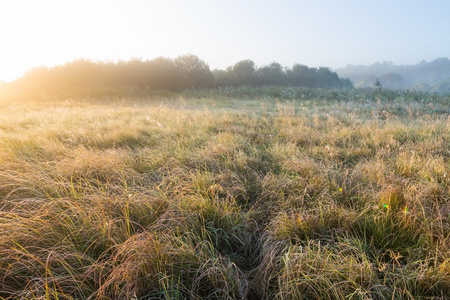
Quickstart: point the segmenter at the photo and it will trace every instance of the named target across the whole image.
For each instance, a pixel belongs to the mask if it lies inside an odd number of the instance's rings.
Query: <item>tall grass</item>
[[[450,284],[449,123],[448,98],[440,95],[362,91],[285,90],[283,95],[255,89],[251,97],[242,96],[246,88],[229,91],[189,91],[146,98],[103,99],[0,103],[0,297],[6,299],[362,299],[445,299],[449,297]]]

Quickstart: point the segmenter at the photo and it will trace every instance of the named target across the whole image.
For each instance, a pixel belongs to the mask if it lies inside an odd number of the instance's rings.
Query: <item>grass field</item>
[[[139,97],[54,101],[21,101],[0,103],[0,298],[19,299],[449,299],[450,293],[450,96],[399,94],[388,100],[384,94],[356,92],[301,96],[293,100],[255,95],[243,97],[201,92]]]

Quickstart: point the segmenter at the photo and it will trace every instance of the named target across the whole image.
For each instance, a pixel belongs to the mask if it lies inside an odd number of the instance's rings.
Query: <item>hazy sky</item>
[[[336,68],[350,64],[371,64],[378,61],[391,61],[396,64],[414,64],[421,61],[450,56],[450,0],[308,0],[271,0],[157,0],[110,0],[106,1],[88,0],[67,1],[61,0],[6,0],[0,2],[0,80],[9,80],[20,75],[31,67],[60,64],[79,58],[88,58],[96,60],[112,60],[136,58],[151,59],[160,56],[173,58],[185,54],[195,54],[208,63],[211,68],[224,68],[244,59],[252,59],[259,67],[276,61],[290,68],[294,63],[302,63],[312,67],[325,66]]]

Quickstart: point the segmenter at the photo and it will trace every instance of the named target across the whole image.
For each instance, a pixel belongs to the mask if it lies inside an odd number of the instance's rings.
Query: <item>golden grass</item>
[[[403,99],[369,100],[358,94],[355,99],[342,101],[321,99],[288,101],[221,98],[126,99],[53,102],[16,102],[0,104],[0,298],[11,299],[169,299],[385,299],[442,299],[450,297],[450,166],[449,162],[450,118],[444,108],[447,98],[438,98],[432,107],[426,101]]]

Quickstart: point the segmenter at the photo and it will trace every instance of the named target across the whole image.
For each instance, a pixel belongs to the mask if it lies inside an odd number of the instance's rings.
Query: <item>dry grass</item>
[[[406,96],[387,101],[355,93],[355,97],[344,100],[323,99],[290,101],[241,99],[227,97],[207,98],[133,99],[50,102],[28,102],[0,103],[0,298],[11,299],[362,299],[448,299],[450,287],[450,118],[447,110],[448,98],[410,99]]]

